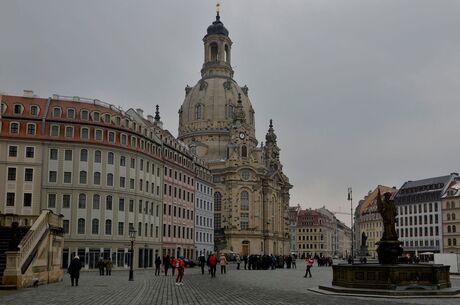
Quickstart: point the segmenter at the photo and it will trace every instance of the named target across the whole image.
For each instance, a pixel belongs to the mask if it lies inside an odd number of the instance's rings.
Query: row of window
[[[457,244],[457,239],[455,238],[451,239],[450,237],[448,240],[447,238],[447,245],[450,246],[456,246]]]
[[[419,237],[428,236],[439,236],[439,228],[437,225],[434,230],[433,227],[419,227],[417,231],[417,228],[413,228],[397,229],[398,235],[400,237],[414,237],[421,236]]]
[[[452,202],[447,201],[446,204],[446,209],[454,209],[456,208],[456,204],[453,200]]]
[[[185,174],[183,174],[179,171],[174,170],[165,166],[165,176],[169,176],[171,179],[173,176],[173,171],[174,173],[174,179],[180,181],[189,185],[192,186],[194,185],[194,181],[193,177],[191,177]]]
[[[213,235],[212,233],[200,232],[196,232],[196,237],[195,241],[198,242],[202,242],[213,243]]]
[[[196,209],[204,210],[212,212],[213,210],[212,202],[207,201],[202,199],[197,198],[196,201]]]
[[[454,220],[456,220],[456,214],[454,213],[447,213],[446,217],[447,219],[447,221]]]
[[[12,192],[7,192],[6,195],[6,206],[9,207],[14,207],[16,204],[16,193]],[[32,193],[23,193],[23,202],[22,206],[25,207],[31,207],[32,203]]]
[[[240,194],[240,210],[243,211],[249,211],[249,193],[246,191],[242,191]],[[222,207],[222,196],[220,192],[215,192],[214,195],[214,207],[215,211],[221,211]]]
[[[154,226],[153,224],[149,224],[140,222],[138,224],[137,236],[152,237],[159,238],[159,226]],[[83,218],[79,218],[77,222],[77,234],[86,234],[86,220]],[[100,235],[99,229],[100,229],[99,219],[94,218],[91,222],[91,235]],[[112,235],[112,231],[113,227],[112,220],[106,218],[105,223],[105,229],[104,231],[105,235]],[[118,222],[117,231],[117,235],[121,236],[125,235],[125,222]],[[63,222],[64,233],[69,235],[70,231],[70,220],[66,219]],[[128,227],[128,232],[134,230],[134,224],[129,222]]]
[[[189,227],[180,226],[163,224],[163,237],[181,238],[184,239],[192,239],[193,235],[193,228]]]
[[[16,181],[17,179],[17,168],[13,167],[8,167],[7,172],[7,180],[10,181]],[[33,180],[33,168],[25,168],[24,171],[24,182],[32,182]]]
[[[164,204],[163,207],[164,208],[163,213],[165,215],[177,217],[182,218],[188,220],[193,220],[193,215],[194,211],[185,208]]]
[[[210,227],[208,228],[213,228],[213,219],[209,217],[207,217],[196,215],[196,220],[195,224],[201,226]]]
[[[105,137],[110,144],[115,144],[118,137],[118,143],[127,146],[129,145],[133,148],[140,148],[141,150],[145,150],[151,154],[156,155],[160,155],[160,148],[153,144],[153,142],[142,140],[144,139],[139,139],[135,136],[129,135],[122,133],[118,133],[114,131],[107,131],[103,129],[93,128],[93,136],[91,139],[90,128],[88,127],[81,127],[80,130],[79,139],[86,141],[93,139],[97,141],[104,141]],[[50,137],[61,137],[61,125],[52,124],[50,127]],[[63,135],[67,138],[71,139],[75,138],[75,126],[65,126]],[[14,135],[18,135],[20,131],[21,123],[19,122],[10,122],[9,133]],[[27,127],[26,134],[32,136],[36,136],[37,127],[37,123],[27,123]]]
[[[301,240],[305,241],[306,240],[313,240],[311,241],[315,240],[314,241],[318,240],[318,236],[314,235],[315,236],[299,236],[298,238],[299,242]],[[321,233],[320,240],[323,240],[323,236]]]
[[[299,244],[299,249],[318,249],[318,244]],[[320,249],[324,249],[324,244],[320,244]]]
[[[415,213],[413,214],[420,213],[422,213],[422,206],[423,208],[423,212],[425,213],[429,212],[433,212],[433,206],[436,213],[438,210],[438,204],[436,201],[435,203],[431,203],[427,204],[427,203],[415,205],[401,206],[399,208],[399,215],[405,215]],[[418,208],[418,212],[417,211],[417,206]]]
[[[429,215],[419,215],[420,216],[398,217],[397,220],[397,226],[410,226],[414,224],[415,225],[429,224],[433,224],[433,215],[431,214]],[[438,225],[438,216],[436,213],[434,216],[434,223]]]
[[[407,247],[420,247],[418,246],[423,247],[423,246],[427,247],[429,246],[434,247],[435,245],[439,247],[440,242],[439,241],[439,240],[434,241],[434,240],[414,240],[409,240],[411,241],[406,240],[405,242],[404,240],[404,246]]]
[[[18,157],[18,146],[10,145],[8,148],[8,156],[12,158],[14,158]],[[35,154],[35,147],[31,146],[27,146],[25,149],[25,157],[28,158],[34,158]]]
[[[447,233],[456,233],[456,225],[448,225],[447,228]]]
[[[158,217],[160,214],[160,205],[157,205],[153,202],[138,200],[137,205],[139,214],[149,214],[152,216],[154,215]],[[130,212],[134,212],[135,208],[135,199],[126,199],[127,205],[129,206],[125,207],[125,198],[118,198],[118,212],[124,212],[126,208]],[[62,197],[62,205],[61,205],[63,209],[71,209],[72,195],[70,194],[63,194]],[[86,209],[88,199],[86,193],[82,193],[78,195],[78,209]],[[97,194],[92,194],[92,210],[99,210],[101,207],[101,195]],[[48,208],[57,208],[57,203],[58,195],[54,193],[50,193],[48,196]],[[114,199],[112,195],[105,195],[105,210],[111,211],[113,208]]]
[[[198,182],[196,184],[196,190],[211,196],[213,195],[212,192],[212,188],[208,186]]]
[[[172,185],[169,185],[165,183],[164,186],[164,195],[180,199],[189,202],[194,202],[194,196],[193,192],[188,191],[179,187],[172,187]]]

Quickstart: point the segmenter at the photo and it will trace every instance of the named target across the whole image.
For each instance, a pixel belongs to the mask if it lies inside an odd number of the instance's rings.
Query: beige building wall
[[[460,184],[457,180],[446,192],[443,196],[442,201],[442,215],[443,227],[442,231],[443,235],[443,252],[448,253],[453,253],[460,254],[460,193],[459,188]]]

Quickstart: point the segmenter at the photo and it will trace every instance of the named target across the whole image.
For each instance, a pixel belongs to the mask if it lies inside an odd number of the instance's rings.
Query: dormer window
[[[38,116],[39,111],[39,107],[37,105],[34,105],[30,106],[30,115],[33,116]]]
[[[0,109],[2,115],[6,110],[7,108],[7,105],[3,103],[0,104]]]
[[[22,114],[23,110],[23,106],[19,104],[15,104],[14,107],[14,114]]]
[[[121,123],[121,118],[117,116],[115,119],[116,124],[118,127]]]
[[[111,118],[110,114],[105,114],[104,117],[104,122],[108,124],[112,123],[111,122]]]
[[[82,120],[89,120],[89,114],[88,110],[82,110],[81,112],[81,116],[80,114]]]
[[[95,122],[99,122],[100,120],[100,116],[99,112],[93,112],[93,121]]]
[[[75,119],[75,109],[72,108],[68,108],[67,111],[67,118],[70,119]]]
[[[61,109],[59,107],[55,107],[54,109],[53,107],[53,117],[58,118],[62,117],[61,116]]]

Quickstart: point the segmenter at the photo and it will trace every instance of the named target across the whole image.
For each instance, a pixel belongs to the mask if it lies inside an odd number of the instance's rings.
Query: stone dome
[[[186,87],[186,97],[179,111],[179,137],[183,139],[205,134],[227,134],[233,122],[233,113],[236,108],[239,96],[240,96],[245,117],[245,121],[244,125],[251,137],[255,138],[255,131],[254,112],[250,101],[247,95],[248,91],[247,87],[240,87],[232,78],[214,77],[201,79],[194,87]]]
[[[217,14],[216,19],[207,29],[207,35],[214,35],[214,34],[227,36],[228,38],[229,34],[229,31],[225,28],[224,24],[220,21],[220,16],[218,15]]]

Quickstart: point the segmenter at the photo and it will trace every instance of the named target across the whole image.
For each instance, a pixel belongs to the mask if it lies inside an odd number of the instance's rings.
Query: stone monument
[[[319,286],[319,290],[323,292],[327,291],[336,293],[353,294],[380,295],[408,296],[437,295],[455,295],[460,293],[460,289],[451,289],[450,275],[449,270],[450,266],[435,264],[398,264],[398,258],[403,252],[402,244],[399,240],[395,227],[397,212],[394,202],[391,198],[391,193],[385,193],[382,198],[379,189],[377,199],[378,210],[382,217],[384,226],[384,230],[381,240],[377,242],[379,263],[369,264],[341,264],[333,266],[333,277],[332,286]],[[363,233],[361,246],[362,250],[367,238]]]
[[[362,257],[368,256],[367,236],[366,236],[365,232],[362,232],[361,241],[360,252],[359,252]]]

